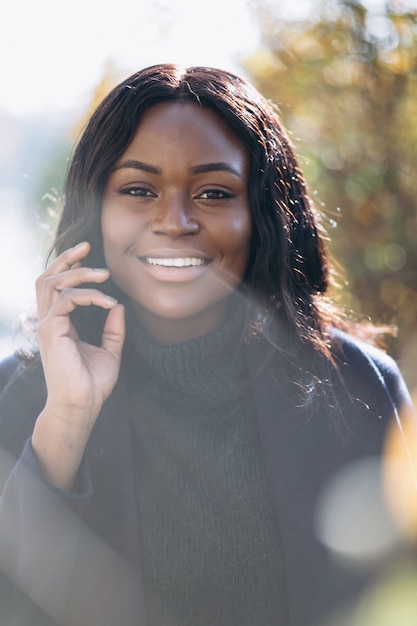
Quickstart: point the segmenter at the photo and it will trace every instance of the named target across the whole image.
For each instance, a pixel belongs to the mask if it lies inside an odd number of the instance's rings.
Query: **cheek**
[[[245,214],[247,215],[239,216],[234,222],[232,232],[230,233],[229,244],[231,251],[243,262],[247,262],[249,257],[252,234],[252,223],[250,214]],[[230,245],[232,241],[234,245]]]
[[[132,232],[127,219],[116,219],[115,215],[110,214],[109,212],[103,209],[101,223],[103,242],[103,246],[106,258],[109,255],[116,254],[128,244],[129,236]]]
[[[114,231],[114,224],[110,218],[109,213],[105,206],[103,206],[101,216],[101,227],[103,242],[104,249],[106,249],[112,239],[112,234]]]

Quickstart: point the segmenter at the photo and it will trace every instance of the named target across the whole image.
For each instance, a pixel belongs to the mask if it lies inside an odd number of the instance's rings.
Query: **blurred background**
[[[21,314],[27,313],[33,305],[35,277],[42,268],[59,209],[59,198],[73,144],[90,112],[113,85],[137,69],[160,61],[219,66],[247,76],[263,93],[279,106],[284,123],[289,128],[313,197],[322,210],[330,241],[328,246],[338,263],[338,297],[347,310],[376,322],[392,324],[398,328],[397,338],[388,340],[388,350],[397,359],[412,390],[417,387],[417,211],[417,0],[219,0],[190,4],[185,0],[121,0],[107,9],[95,0],[75,0],[70,4],[41,0],[35,3],[26,0],[4,8],[1,29],[2,88],[0,99],[0,357],[16,347],[15,331]]]
[[[1,81],[0,116],[0,358],[20,344],[16,331],[21,317],[31,312],[34,302],[34,280],[43,267],[59,211],[62,186],[73,145],[90,113],[112,86],[138,69],[158,62],[218,66],[244,75],[278,106],[284,122],[290,132],[313,197],[321,209],[329,237],[329,249],[337,261],[339,287],[334,294],[349,313],[398,328],[397,338],[387,340],[388,351],[397,359],[410,388],[417,398],[417,113],[417,0],[211,0],[205,3],[182,0],[118,0],[115,6],[92,0],[72,0],[71,4],[48,0],[24,0],[4,6],[0,32]],[[417,569],[407,548],[405,560],[383,555],[392,567],[385,568],[360,605],[331,622],[331,626],[417,626]],[[403,496],[403,524],[417,538],[417,507],[415,503],[415,474],[406,492],[395,475],[392,491]],[[417,450],[417,431],[412,437]],[[369,538],[376,533],[371,524]]]

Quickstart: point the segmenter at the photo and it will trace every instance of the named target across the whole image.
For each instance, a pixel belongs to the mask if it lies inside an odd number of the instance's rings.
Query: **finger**
[[[49,277],[71,269],[74,267],[79,266],[82,259],[86,257],[91,248],[90,244],[87,242],[81,242],[81,243],[65,251],[54,260],[38,278],[36,281],[36,290],[37,294],[41,291],[44,280]]]
[[[74,269],[68,270],[59,274],[48,276],[39,287],[37,295],[38,312],[40,317],[45,316],[55,300],[59,297],[60,293],[66,289],[77,287],[87,283],[101,283],[107,280],[110,275],[109,270],[105,268],[92,268],[79,266]]]
[[[89,242],[84,241],[71,248],[66,250],[53,260],[43,273],[46,276],[62,272],[72,268],[72,266],[79,262],[88,255],[91,249]]]
[[[93,305],[106,309],[111,309],[117,304],[117,300],[96,289],[86,289],[66,288],[59,294],[47,313],[44,318],[66,317],[78,307],[83,307]]]
[[[125,323],[124,308],[122,304],[118,304],[110,310],[104,327],[102,341],[102,348],[113,355],[120,364],[121,355],[125,337]]]
[[[109,278],[110,274],[109,270],[106,268],[95,268],[79,266],[79,267],[48,277],[44,280],[43,287],[43,291],[51,290],[60,292],[67,288],[75,287],[87,283],[97,282],[98,283],[103,282]]]

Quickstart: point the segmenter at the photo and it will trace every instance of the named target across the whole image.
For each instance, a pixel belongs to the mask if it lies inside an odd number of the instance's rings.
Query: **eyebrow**
[[[242,173],[227,162],[213,162],[194,166],[190,168],[191,174],[196,175],[204,173],[219,171],[226,171],[239,178],[242,178]],[[122,169],[137,169],[152,174],[161,175],[163,171],[159,168],[141,161],[129,159],[116,166],[113,171],[116,171]]]

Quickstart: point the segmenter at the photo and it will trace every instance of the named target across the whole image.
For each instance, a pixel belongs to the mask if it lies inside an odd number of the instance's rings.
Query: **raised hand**
[[[70,487],[77,471],[90,433],[103,404],[113,389],[118,377],[125,330],[123,306],[97,288],[80,288],[87,283],[102,283],[109,278],[109,270],[82,267],[81,262],[91,248],[86,241],[66,251],[53,261],[37,280],[36,289],[39,322],[38,333],[39,347],[44,370],[48,394],[46,405],[36,423],[32,439],[32,444],[47,478],[51,483],[64,488]],[[95,305],[109,310],[103,333],[102,344],[98,347],[81,341],[71,321],[70,314],[76,307]]]

